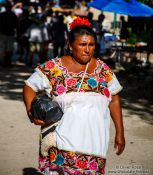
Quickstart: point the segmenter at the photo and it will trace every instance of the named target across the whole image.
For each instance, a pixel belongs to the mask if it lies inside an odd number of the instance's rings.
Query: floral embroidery
[[[77,175],[83,175],[83,172],[77,170],[72,174]]]
[[[97,82],[94,78],[90,78],[87,82],[87,83],[89,86],[94,88],[97,87],[98,83]]]
[[[53,61],[49,60],[45,65],[45,68],[49,70],[53,68],[54,68],[55,64]]]
[[[101,85],[105,87],[106,85],[106,81],[105,83],[104,81],[100,83]]]
[[[77,159],[76,162],[76,166],[82,169],[86,169],[87,167],[87,161],[85,160]]]
[[[60,58],[58,59],[53,61],[49,61],[37,67],[41,70],[41,72],[45,74],[49,80],[52,87],[52,89],[51,93],[56,96],[59,95],[63,95],[61,94],[72,92],[76,92],[80,86],[81,80],[84,73],[82,70],[80,73],[76,73],[68,72],[68,70],[64,67],[63,67],[61,63],[61,59]],[[103,95],[104,95],[109,98],[110,94],[108,88],[107,90],[104,88],[107,88],[107,84],[113,79],[113,74],[110,69],[106,64],[99,60],[97,60],[97,66],[92,74],[86,74],[84,80],[80,89],[80,92],[88,92],[92,91],[93,92],[100,93]]]
[[[81,87],[79,92],[84,92],[86,91],[82,88]]]
[[[56,78],[54,77],[52,77],[50,82],[52,86],[53,85],[56,83]]]
[[[106,76],[105,79],[106,77],[106,82],[108,82],[112,80],[112,74],[108,69],[106,72]]]
[[[63,172],[63,170],[69,174],[83,175],[87,174],[92,175],[103,175],[105,171],[105,162],[106,160],[101,158],[88,155],[80,154],[72,152],[57,150],[57,148],[52,148],[50,152],[50,156],[49,157],[41,158],[39,161],[39,168],[42,172],[45,171],[45,168],[49,168],[51,170],[56,170],[60,172]],[[77,74],[75,73],[69,73],[67,69],[61,65],[60,59],[58,59],[53,61],[49,61],[42,65],[38,66],[38,68],[48,79],[52,87],[52,89],[51,93],[57,96],[66,93],[72,92],[76,92],[78,89],[80,85],[82,77],[84,72],[83,71]],[[100,93],[108,98],[110,97],[110,93],[108,87],[108,82],[112,81],[113,77],[113,74],[109,68],[106,64],[99,60],[97,60],[97,66],[92,74],[86,74],[84,80],[80,89],[80,92],[84,93],[89,92],[93,92]]]
[[[77,82],[78,81],[74,78],[68,78],[67,80],[66,78],[67,85],[71,87],[74,86],[76,86]]]
[[[55,153],[51,152],[50,155],[50,160],[53,161],[54,161],[56,156],[55,157]]]
[[[48,157],[39,157],[39,167],[37,167],[41,170],[39,171],[43,171],[43,169],[47,168],[49,165],[49,161]]]
[[[54,67],[56,68],[51,69],[50,71],[53,76],[57,77],[61,75],[62,73],[62,71],[58,68]]]
[[[84,90],[88,89],[88,85],[87,84],[83,82],[82,85],[82,89],[86,89]]]
[[[94,156],[79,153],[69,152],[71,151],[59,150],[59,149],[55,147],[51,147],[49,154],[50,154],[49,159],[45,158],[40,158],[40,164],[39,169],[40,169],[42,173],[44,169],[44,172],[47,167],[51,170],[49,171],[57,171],[62,173],[63,171],[68,173],[68,174],[72,175],[76,174],[77,175],[83,175],[87,174],[92,175],[104,175],[104,172],[106,159],[104,159],[100,157]]]
[[[57,155],[56,160],[55,161],[57,165],[63,165],[64,163],[64,157],[61,155]]]
[[[109,70],[111,69],[107,66],[108,65],[104,63],[103,65],[104,69]]]
[[[73,157],[75,156],[75,152],[70,151],[69,154],[72,158]]]
[[[99,83],[107,81],[104,79],[106,78],[98,78],[98,81]]]
[[[70,165],[74,165],[75,164],[75,160],[72,158],[70,159],[68,159],[68,161]]]
[[[63,85],[59,85],[56,87],[56,91],[58,94],[59,95],[64,94],[62,93],[66,92],[66,90],[64,86]]]
[[[94,170],[97,171],[98,170],[98,166],[97,162],[93,161],[92,160],[89,164],[89,165],[90,170]]]
[[[104,88],[103,91],[104,95],[109,98],[110,97],[110,93],[108,89],[109,88]]]

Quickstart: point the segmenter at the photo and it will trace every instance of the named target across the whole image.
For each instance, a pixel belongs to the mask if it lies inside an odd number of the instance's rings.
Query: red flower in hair
[[[69,26],[71,30],[76,26],[83,25],[89,26],[90,28],[91,23],[87,20],[89,19],[77,17],[74,21],[73,19],[73,22],[70,23]]]

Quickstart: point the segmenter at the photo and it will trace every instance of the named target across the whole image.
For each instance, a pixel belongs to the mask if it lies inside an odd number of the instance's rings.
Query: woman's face
[[[95,48],[95,40],[93,36],[85,34],[86,35],[76,35],[75,38],[74,42],[70,45],[70,50],[72,51],[72,55],[73,59],[79,63],[85,65],[83,64],[87,64],[90,61],[93,56]]]

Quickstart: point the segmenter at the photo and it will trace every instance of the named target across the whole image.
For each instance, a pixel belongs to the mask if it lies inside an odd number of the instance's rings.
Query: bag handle
[[[85,69],[81,82],[77,91],[78,93],[80,90],[83,82],[88,68],[89,62],[88,62]]]

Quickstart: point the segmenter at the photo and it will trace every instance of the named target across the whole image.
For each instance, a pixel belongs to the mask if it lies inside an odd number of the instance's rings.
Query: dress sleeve
[[[122,87],[119,82],[116,76],[109,67],[106,63],[102,62],[101,63],[101,74],[99,74],[103,77],[104,75],[107,85],[107,87],[111,95],[115,95],[122,90]]]
[[[32,88],[35,92],[36,92],[40,91],[45,90],[49,95],[52,89],[51,85],[50,85],[49,81],[45,75],[40,72],[38,70],[32,74],[25,82],[25,84]]]
[[[115,74],[113,72],[112,76],[112,79],[109,83],[108,81],[108,85],[107,85],[109,90],[111,94],[111,95],[115,95],[122,90],[123,87],[121,86]]]

